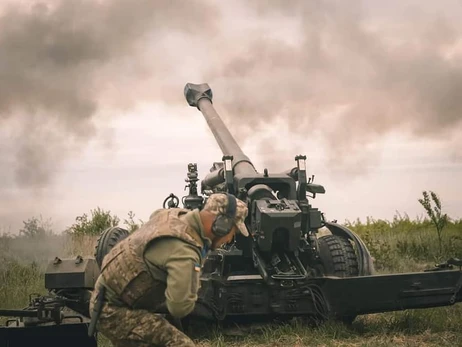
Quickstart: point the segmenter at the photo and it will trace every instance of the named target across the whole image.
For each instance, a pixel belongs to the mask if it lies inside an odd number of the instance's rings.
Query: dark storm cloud
[[[93,118],[104,100],[106,107],[117,103],[136,81],[156,74],[156,66],[165,66],[161,46],[157,48],[159,53],[151,56],[149,75],[142,63],[143,47],[148,44],[147,36],[166,31],[187,34],[213,28],[215,14],[213,8],[200,1],[121,1],[91,1],[77,0],[38,3],[29,7],[21,7],[16,4],[3,8],[0,20],[0,125],[14,118],[16,125],[8,135],[17,163],[15,168],[17,183],[21,186],[40,186],[48,183],[61,162],[72,153],[66,149],[82,146],[96,133]],[[125,82],[116,86],[117,94],[112,93],[113,100],[103,97],[113,82],[113,76],[123,76]]]

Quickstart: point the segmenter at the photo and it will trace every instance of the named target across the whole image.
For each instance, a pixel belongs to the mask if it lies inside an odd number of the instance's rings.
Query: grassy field
[[[214,327],[209,326],[189,332],[199,346],[394,346],[462,346],[462,303],[451,307],[404,311],[360,316],[349,326],[333,323],[325,324],[319,327],[312,327],[299,320],[294,320],[288,323],[255,324],[248,326]],[[416,220],[397,214],[392,221],[368,219],[364,221],[347,222],[346,224],[360,235],[368,246],[375,260],[377,273],[393,273],[415,271],[420,271],[452,256],[462,257],[462,220],[450,222],[442,233],[441,252],[437,234],[431,222],[425,219]],[[0,308],[21,308],[27,305],[29,293],[47,293],[43,287],[43,272],[47,262],[57,256],[93,255],[96,237],[83,235],[49,235],[12,237],[7,235],[0,236]],[[101,336],[101,346],[112,346]]]

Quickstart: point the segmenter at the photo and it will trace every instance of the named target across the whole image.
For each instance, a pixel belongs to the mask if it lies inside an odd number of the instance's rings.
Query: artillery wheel
[[[98,265],[101,269],[102,263],[104,258],[115,245],[119,242],[129,236],[129,231],[125,229],[118,227],[109,227],[103,231],[97,241],[97,244],[95,248],[95,253],[94,255]]]
[[[318,239],[319,254],[324,265],[323,269],[324,275],[331,276],[346,277],[359,276],[359,269],[358,260],[353,246],[346,237],[335,235],[326,235]]]
[[[326,235],[318,239],[319,254],[324,265],[323,268],[323,272],[325,276],[351,277],[359,275],[359,269],[358,260],[353,246],[348,239],[348,238],[337,235]],[[347,324],[351,324],[357,316],[355,315],[349,316],[336,317],[334,318]]]

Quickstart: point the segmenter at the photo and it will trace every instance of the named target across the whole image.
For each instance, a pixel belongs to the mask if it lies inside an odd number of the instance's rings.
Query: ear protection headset
[[[221,214],[216,217],[212,225],[212,233],[217,236],[220,237],[226,236],[232,229],[235,224],[234,217],[235,219],[237,204],[236,199],[233,195],[226,193],[228,200],[226,214],[224,215]]]

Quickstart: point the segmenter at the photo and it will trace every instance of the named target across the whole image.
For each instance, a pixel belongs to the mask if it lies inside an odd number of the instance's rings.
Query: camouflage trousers
[[[150,347],[154,346],[185,347],[195,347],[195,345],[189,337],[175,327],[166,319],[162,315],[139,309],[133,310],[127,307],[115,306],[104,302],[97,324],[98,331],[110,340],[114,347],[124,346],[127,347],[131,346]],[[92,312],[97,290],[95,290],[90,301],[90,312]]]

